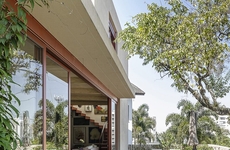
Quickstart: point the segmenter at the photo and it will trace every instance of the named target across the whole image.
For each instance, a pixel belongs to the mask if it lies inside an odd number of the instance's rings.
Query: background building
[[[223,116],[218,116],[218,119],[216,121],[219,126],[230,131],[230,126],[228,122],[228,116],[226,115],[221,115]]]

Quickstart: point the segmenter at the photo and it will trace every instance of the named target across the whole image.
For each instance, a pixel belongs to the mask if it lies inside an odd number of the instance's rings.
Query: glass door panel
[[[68,72],[54,61],[51,58],[47,57],[46,64],[46,71],[47,69],[46,76],[46,124],[46,149],[54,149],[67,150],[68,148],[68,140],[69,142],[68,135],[68,103]]]
[[[108,104],[107,100],[108,100],[107,96],[93,86],[83,78],[75,74],[71,73],[71,102],[72,116],[71,114],[72,120],[71,128],[72,138],[72,149],[84,149],[86,147],[92,147],[107,150],[108,148],[108,133],[110,133],[107,128],[108,126]]]
[[[12,91],[20,101],[21,105],[20,105],[15,101],[14,105],[19,111],[19,118],[14,114],[15,119],[18,124],[15,124],[15,130],[22,142],[21,149],[29,149],[31,148],[42,149],[43,135],[43,123],[42,90],[42,48],[37,45],[28,38],[25,45],[19,49],[14,50],[14,56],[12,60],[13,64],[12,69],[13,80],[16,84],[11,84]]]

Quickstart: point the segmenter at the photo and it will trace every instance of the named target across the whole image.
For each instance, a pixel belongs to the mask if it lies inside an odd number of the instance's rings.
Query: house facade
[[[15,51],[13,80],[20,85],[12,85],[12,90],[19,99],[22,105],[14,104],[20,113],[19,117],[14,116],[18,123],[14,128],[23,142],[20,148],[47,149],[64,149],[73,150],[82,148],[108,150],[127,150],[132,138],[131,130],[132,100],[135,96],[135,89],[128,79],[128,66],[127,53],[121,49],[122,43],[115,43],[114,40],[121,29],[119,22],[112,0],[101,1],[93,0],[77,0],[61,1],[55,0],[49,2],[49,8],[36,6],[32,12],[28,11],[27,19],[28,21],[27,39],[25,44],[19,50]],[[16,4],[16,0],[8,0],[12,6]]]

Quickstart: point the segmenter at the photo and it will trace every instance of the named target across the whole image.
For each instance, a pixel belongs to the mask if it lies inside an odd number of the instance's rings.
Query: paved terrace
[[[220,146],[218,145],[208,144],[208,146],[213,148],[215,150],[230,150],[230,147]]]

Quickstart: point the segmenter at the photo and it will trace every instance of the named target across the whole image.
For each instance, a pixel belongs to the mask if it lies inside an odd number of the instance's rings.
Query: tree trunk
[[[193,150],[196,150],[196,145],[197,145],[199,144],[197,136],[197,131],[196,127],[197,125],[197,121],[196,112],[192,111],[190,113],[189,131],[189,136],[188,143],[186,144],[193,146]]]
[[[196,145],[193,145],[193,150],[197,150],[196,147]]]

